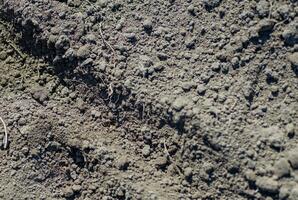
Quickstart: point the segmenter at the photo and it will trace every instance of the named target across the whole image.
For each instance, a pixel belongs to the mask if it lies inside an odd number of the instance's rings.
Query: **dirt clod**
[[[278,193],[279,191],[279,187],[278,182],[270,178],[264,177],[260,177],[258,178],[257,178],[256,182],[256,186],[261,190],[264,192],[273,193]]]
[[[121,170],[127,170],[129,166],[130,162],[125,156],[123,157],[118,159],[117,162],[117,168]]]
[[[298,153],[297,149],[298,151],[297,147],[296,149],[294,149],[290,152],[289,153],[288,159],[291,164],[291,165],[294,169],[298,169]]]
[[[274,1],[264,0],[198,0],[144,0],[140,1],[126,0],[55,0],[51,1],[13,0],[1,0],[0,5],[0,117],[4,119],[7,130],[0,126],[0,199],[48,199],[85,200],[92,199],[121,200],[147,199],[234,200],[297,200],[297,172],[298,166],[297,151],[298,92],[297,65],[297,2],[293,0]],[[3,144],[7,131],[8,137],[7,146]]]
[[[290,165],[287,159],[283,158],[277,161],[276,162],[274,166],[274,172],[277,177],[280,178],[284,176],[288,176],[290,173]]]

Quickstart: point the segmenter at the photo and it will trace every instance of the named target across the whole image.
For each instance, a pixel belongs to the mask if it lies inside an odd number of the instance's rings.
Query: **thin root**
[[[24,59],[27,57],[23,54],[22,54],[20,50],[10,41],[8,41],[8,45],[12,47],[15,51],[15,53],[16,51],[18,55],[23,59]]]
[[[272,2],[271,0],[270,5],[269,14],[268,18],[271,19],[272,11],[272,9],[275,3],[274,1]]]
[[[0,121],[2,122],[4,128],[4,132],[5,134],[3,140],[4,149],[6,149],[8,144],[8,137],[7,128],[5,123],[3,119],[1,118],[3,117],[0,117]]]
[[[168,151],[166,144],[166,140],[164,140],[164,145],[163,143],[164,147],[164,150],[166,154],[170,161],[174,166],[179,175],[182,176],[183,175],[180,168],[178,166],[173,160]]]
[[[116,53],[114,49],[104,38],[104,36],[102,30],[102,23],[100,23],[99,28],[100,36],[104,44],[112,51],[113,55],[113,62],[115,68],[116,62],[115,61]]]
[[[236,106],[238,102],[238,98],[237,98],[234,103],[230,109],[231,110],[233,110]]]
[[[5,25],[5,28],[7,28],[7,24],[2,21],[0,21],[0,25],[1,23],[4,27]]]
[[[275,24],[274,27],[274,29],[280,25],[284,23],[290,19],[288,18],[280,22]]]
[[[284,99],[282,99],[284,100],[279,103],[280,107],[283,103],[284,105],[288,97],[288,95],[286,95]]]

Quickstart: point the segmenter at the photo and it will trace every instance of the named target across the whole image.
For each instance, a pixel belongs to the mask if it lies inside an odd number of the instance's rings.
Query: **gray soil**
[[[113,0],[0,0],[0,117],[4,120],[0,124],[0,200],[24,199],[109,200],[218,200],[298,200],[298,2],[293,0]],[[5,126],[9,140],[5,142]]]

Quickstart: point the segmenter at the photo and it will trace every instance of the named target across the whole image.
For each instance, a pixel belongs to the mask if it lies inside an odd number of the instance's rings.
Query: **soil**
[[[0,34],[0,116],[3,121],[0,127],[0,199],[101,199],[127,199],[164,200],[171,199],[210,200],[214,199],[298,200],[298,2],[294,0],[273,1],[261,0],[150,0],[112,0],[1,0]]]

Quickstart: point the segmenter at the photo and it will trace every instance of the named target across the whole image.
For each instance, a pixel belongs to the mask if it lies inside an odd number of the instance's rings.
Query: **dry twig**
[[[7,128],[5,123],[3,119],[1,118],[3,117],[0,117],[0,121],[2,122],[4,128],[4,132],[5,134],[3,140],[4,149],[6,149],[8,144],[8,137]]]

